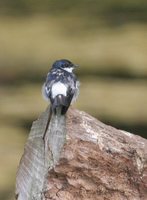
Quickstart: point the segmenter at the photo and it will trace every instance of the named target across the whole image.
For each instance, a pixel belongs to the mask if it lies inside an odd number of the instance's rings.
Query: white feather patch
[[[52,92],[52,96],[53,98],[60,94],[66,96],[67,92],[67,88],[63,83],[59,82],[58,82],[54,84],[53,85],[51,91]]]
[[[63,68],[64,70],[70,73],[72,73],[73,69],[72,67],[69,68],[68,66],[67,68]]]

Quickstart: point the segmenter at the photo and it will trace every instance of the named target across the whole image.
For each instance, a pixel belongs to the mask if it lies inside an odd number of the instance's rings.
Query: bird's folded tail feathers
[[[71,100],[63,95],[59,94],[60,95],[57,95],[54,99],[52,103],[52,112],[56,114],[57,114],[59,113],[57,112],[62,112],[60,113],[59,114],[64,115],[67,111],[71,102]]]

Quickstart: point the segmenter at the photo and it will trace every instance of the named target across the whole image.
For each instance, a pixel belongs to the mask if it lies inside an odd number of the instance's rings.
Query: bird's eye
[[[65,67],[68,67],[68,64],[66,62]]]

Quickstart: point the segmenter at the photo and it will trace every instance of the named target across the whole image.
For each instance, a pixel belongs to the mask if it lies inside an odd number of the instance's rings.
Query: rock
[[[96,119],[85,113],[74,109],[70,109],[67,116],[67,140],[63,150],[59,164],[55,168],[48,172],[48,188],[45,194],[45,199],[64,200],[137,200],[147,200],[147,140],[138,136],[106,125]]]
[[[42,187],[42,195],[38,195],[38,200],[40,198],[46,200],[121,200],[147,200],[147,140],[136,135],[120,130],[118,130],[101,122],[84,112],[73,109],[70,108],[67,114],[66,125],[67,132],[66,141],[61,154],[58,164],[52,168],[48,168],[45,178],[41,183],[44,183]],[[41,116],[39,120],[32,125],[37,127],[36,123],[42,124],[44,125],[48,115],[46,114]],[[22,165],[26,161],[22,159],[19,168],[23,175]],[[45,129],[40,127],[36,132],[37,136],[42,134],[37,132]],[[22,185],[21,182],[21,176],[17,180],[17,185]],[[17,189],[17,194],[20,194],[21,188]],[[26,148],[23,156],[25,157]],[[43,123],[39,122],[43,119]],[[40,172],[41,175],[45,173]],[[34,170],[32,167],[30,170]],[[44,179],[44,175],[43,175],[42,179]],[[32,179],[36,181],[38,179]],[[34,127],[31,128],[35,130]],[[41,169],[43,169],[41,165]]]

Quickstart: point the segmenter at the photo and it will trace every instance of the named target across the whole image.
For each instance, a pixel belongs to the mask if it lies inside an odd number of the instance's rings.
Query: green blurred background
[[[0,170],[0,199],[5,200],[10,200],[14,199],[14,189],[16,168],[23,152],[24,145],[32,123],[48,105],[41,97],[41,90],[42,84],[51,65],[57,59],[66,58],[80,65],[77,74],[81,82],[81,90],[79,98],[74,107],[85,111],[107,124],[129,131],[147,138],[147,109],[146,105],[147,101],[147,0],[107,0],[103,1],[97,0],[40,0],[0,0],[0,95],[0,156],[1,163]]]

